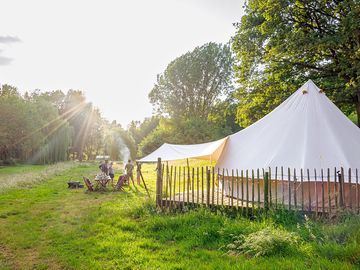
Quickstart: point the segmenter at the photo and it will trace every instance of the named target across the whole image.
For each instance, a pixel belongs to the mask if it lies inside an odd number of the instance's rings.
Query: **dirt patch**
[[[13,250],[5,246],[0,246],[0,262],[2,262],[4,267],[6,266],[12,269],[38,269],[38,268],[42,269],[59,270],[64,268],[60,266],[57,262],[52,259],[48,259],[44,260],[39,257],[39,252],[35,249],[31,249],[23,250],[25,249],[17,250]]]

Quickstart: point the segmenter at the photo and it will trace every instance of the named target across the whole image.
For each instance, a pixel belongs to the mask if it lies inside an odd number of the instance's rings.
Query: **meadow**
[[[143,165],[143,174],[151,194],[150,199],[142,186],[135,187],[131,185],[125,188],[125,192],[102,192],[86,193],[84,189],[68,190],[66,181],[71,180],[81,180],[84,175],[91,179],[98,172],[97,163],[61,163],[47,166],[23,165],[0,168],[0,269],[360,269],[360,216],[344,213],[335,220],[313,220],[296,213],[289,213],[284,210],[273,211],[266,216],[258,216],[251,219],[223,211],[212,212],[204,208],[200,208],[183,213],[159,213],[155,207],[155,165]],[[117,175],[121,172],[121,165],[116,165]]]

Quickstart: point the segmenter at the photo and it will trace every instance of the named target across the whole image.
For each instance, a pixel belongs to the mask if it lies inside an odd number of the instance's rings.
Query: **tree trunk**
[[[357,114],[357,119],[358,127],[360,127],[360,93],[358,93],[357,96],[357,100],[355,102],[355,106]]]

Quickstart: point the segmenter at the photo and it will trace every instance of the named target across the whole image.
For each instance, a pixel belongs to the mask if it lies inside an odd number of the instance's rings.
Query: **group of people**
[[[115,174],[115,172],[113,166],[113,162],[108,163],[110,162],[107,160],[106,160],[99,165],[99,169],[105,174],[109,176],[111,178],[111,182],[113,185],[113,181]],[[129,159],[127,164],[125,166],[125,175],[127,180],[131,179],[134,184],[134,179],[133,174],[134,166],[132,160]],[[136,162],[137,182],[138,185],[140,185],[141,171],[141,164],[140,162]]]

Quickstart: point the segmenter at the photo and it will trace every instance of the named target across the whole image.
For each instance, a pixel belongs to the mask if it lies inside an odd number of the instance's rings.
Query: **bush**
[[[16,160],[12,158],[8,159],[2,161],[2,165],[9,166],[16,165]]]
[[[252,257],[269,256],[276,255],[286,255],[291,253],[296,250],[294,246],[298,244],[298,236],[294,233],[290,233],[284,230],[271,228],[265,228],[265,229],[252,233],[247,236],[242,236],[242,235],[234,237],[234,242],[228,245],[229,254],[243,254],[248,255]]]

